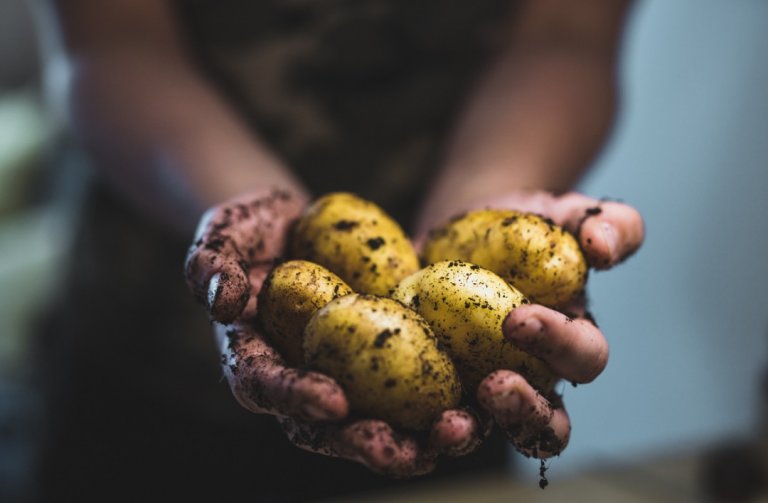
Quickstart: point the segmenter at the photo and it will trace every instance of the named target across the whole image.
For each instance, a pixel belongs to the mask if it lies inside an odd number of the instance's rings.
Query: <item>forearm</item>
[[[270,186],[275,186],[302,194],[301,186],[281,162],[241,121],[224,100],[195,69],[176,24],[174,11],[169,1],[155,0],[49,0],[38,4],[39,18],[51,35],[44,40],[46,48],[59,68],[66,67],[69,78],[55,93],[76,135],[89,152],[97,168],[137,205],[175,230],[189,234],[205,208],[244,191]]]
[[[533,189],[561,192],[574,185],[602,146],[613,124],[617,100],[616,55],[624,9],[615,8],[599,14],[609,19],[556,21],[538,18],[523,10],[523,21],[513,33],[509,47],[478,85],[456,127],[447,149],[443,168],[423,211],[418,226],[421,231],[466,205],[514,190]],[[609,25],[601,30],[588,25],[590,21]]]
[[[300,185],[278,159],[244,127],[221,99],[190,69],[174,61],[164,61],[160,58],[149,58],[144,54],[95,54],[84,56],[74,63],[69,93],[72,122],[79,137],[88,148],[97,166],[136,204],[179,231],[190,232],[206,207],[247,190],[270,186],[301,192]]]

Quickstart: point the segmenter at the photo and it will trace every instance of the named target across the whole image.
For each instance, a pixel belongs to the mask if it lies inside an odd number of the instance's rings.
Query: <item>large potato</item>
[[[353,293],[351,288],[336,275],[320,265],[301,260],[293,260],[281,264],[272,271],[263,284],[258,301],[259,320],[264,331],[289,364],[294,365],[303,365],[303,331],[309,320],[316,311],[335,298]]]
[[[505,340],[502,330],[503,321],[512,309],[528,302],[522,293],[509,285],[497,275],[476,265],[460,261],[442,261],[427,267],[403,280],[394,290],[391,296],[420,314],[426,319],[458,368],[466,389],[474,391],[482,379],[495,370],[508,369],[515,371],[527,378],[531,385],[541,391],[549,391],[557,379],[544,362],[524,352]]]
[[[462,260],[479,265],[494,272],[525,294],[531,301],[553,307],[563,307],[583,292],[587,277],[587,265],[578,243],[572,235],[548,220],[536,215],[509,210],[496,210],[489,209],[470,212],[431,232],[422,254],[427,264],[447,260]]]
[[[380,295],[385,295],[403,278],[416,271],[419,265],[418,258],[409,240],[398,224],[376,205],[349,193],[333,193],[317,199],[304,213],[297,223],[293,236],[291,249],[293,258],[308,260],[322,265],[337,274],[357,292]]]
[[[438,349],[437,340],[429,326],[419,315],[393,300],[369,295],[353,294],[335,299],[322,308],[311,318],[304,332],[305,359],[309,366],[335,378],[345,391],[353,411],[361,415],[385,420],[396,427],[418,430],[426,430],[442,411],[456,406],[460,400],[461,388],[455,368],[448,356]]]

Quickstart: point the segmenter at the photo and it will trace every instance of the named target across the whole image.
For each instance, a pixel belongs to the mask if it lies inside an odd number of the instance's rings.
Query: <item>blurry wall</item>
[[[624,102],[618,130],[582,189],[590,195],[619,197],[636,206],[646,218],[647,240],[639,254],[613,272],[593,274],[590,289],[593,310],[612,347],[608,369],[593,385],[563,389],[574,427],[570,448],[552,466],[552,475],[598,462],[616,463],[711,443],[726,436],[750,433],[755,423],[758,379],[768,368],[768,85],[768,3],[763,0],[646,0],[637,6],[626,41],[623,68]]]

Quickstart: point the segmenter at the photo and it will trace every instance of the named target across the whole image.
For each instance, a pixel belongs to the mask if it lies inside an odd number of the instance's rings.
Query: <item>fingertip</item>
[[[594,217],[585,221],[581,229],[580,238],[582,248],[588,263],[594,268],[598,270],[603,270],[611,267],[619,261],[619,237],[616,228],[610,222]]]
[[[533,304],[521,306],[512,310],[505,319],[502,325],[502,331],[504,335],[510,342],[514,342],[531,334],[535,334],[543,332],[545,328],[544,320],[547,314],[544,306]]]
[[[570,422],[567,414],[561,405],[554,409],[547,399],[535,390],[520,376],[510,371],[498,371],[488,376],[483,383],[478,394],[478,400],[488,411],[516,449],[525,455],[543,459],[559,454],[567,445],[570,435]]]
[[[413,438],[396,433],[388,424],[377,420],[362,420],[343,429],[339,439],[338,451],[342,457],[361,463],[373,471],[394,478],[403,479],[425,474],[433,470],[435,466],[435,456],[427,455]]]
[[[314,372],[306,372],[296,369],[287,369],[283,374],[280,393],[286,406],[284,412],[288,415],[295,415],[305,420],[314,422],[331,421],[338,421],[344,419],[349,414],[349,403],[342,389],[333,379],[328,376]]]
[[[526,384],[522,376],[512,371],[506,370],[499,370],[494,372],[484,379],[478,387],[477,396],[478,401],[483,408],[494,417],[497,417],[500,412],[506,416],[519,414],[523,406],[524,402],[520,392],[522,388]]]
[[[328,388],[325,390],[319,390],[316,400],[308,401],[303,405],[302,410],[307,419],[313,421],[338,421],[343,419],[349,414],[349,404],[343,392],[338,388]]]
[[[450,456],[458,456],[467,454],[479,446],[482,440],[482,432],[478,420],[469,412],[462,410],[449,410],[443,412],[433,427],[430,436],[430,444],[438,453]]]
[[[250,297],[250,289],[248,281],[242,270],[238,268],[229,268],[229,270],[220,271],[213,274],[208,282],[206,305],[213,319],[221,323],[230,323],[235,320],[245,307]]]
[[[312,403],[307,403],[302,408],[302,417],[307,420],[320,422],[323,421],[333,421],[342,419],[346,414],[346,410],[338,407],[330,406],[322,407]]]
[[[564,408],[555,410],[549,423],[538,428],[514,436],[510,439],[518,450],[525,455],[540,459],[547,459],[561,454],[569,444],[571,429],[571,424],[567,413]]]
[[[593,268],[600,270],[608,269],[628,258],[641,246],[644,236],[644,223],[641,215],[636,209],[625,204],[613,202],[605,202],[600,206],[601,212],[594,215],[588,215],[582,224],[579,235],[582,248],[589,263]]]

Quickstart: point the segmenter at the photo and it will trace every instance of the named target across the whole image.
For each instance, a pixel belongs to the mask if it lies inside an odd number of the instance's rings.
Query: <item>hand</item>
[[[302,198],[281,190],[263,190],[235,198],[211,208],[202,216],[195,235],[195,240],[188,252],[185,264],[185,274],[188,286],[199,302],[205,304],[212,319],[221,323],[230,323],[236,320],[254,320],[256,313],[256,298],[264,279],[276,260],[282,255],[286,244],[289,226],[299,215],[306,203]]]
[[[538,192],[516,192],[461,209],[496,208],[514,209],[544,215],[577,236],[590,266],[597,269],[608,269],[624,260],[637,250],[642,243],[644,232],[642,219],[637,211],[623,203],[599,201],[573,192],[559,196]],[[575,384],[591,382],[604,370],[608,357],[608,346],[605,338],[586,310],[582,299],[560,312],[538,305],[521,306],[510,313],[503,325],[504,336],[513,344],[548,363],[557,375]],[[507,370],[500,370],[488,376],[479,386],[477,392],[478,402],[494,419],[515,447],[525,455],[544,459],[558,454],[567,446],[571,429],[570,422],[559,395],[541,396],[520,374]]]
[[[490,422],[483,423],[473,414],[464,410],[446,410],[435,423],[425,446],[412,437],[400,434],[382,421],[368,419],[344,423],[350,407],[343,391],[333,379],[323,374],[288,367],[280,355],[256,329],[257,299],[259,290],[276,259],[283,254],[288,229],[303,207],[303,201],[282,192],[273,191],[249,194],[213,207],[203,216],[186,262],[186,274],[189,287],[200,301],[206,305],[213,320],[216,339],[221,352],[223,368],[233,394],[241,405],[252,412],[275,415],[294,444],[310,451],[360,462],[374,471],[396,477],[408,477],[427,473],[434,468],[438,455],[458,456],[473,451],[490,428]]]

